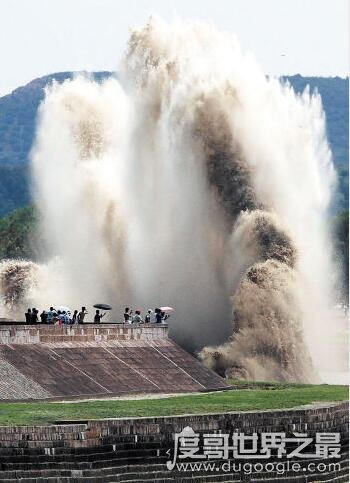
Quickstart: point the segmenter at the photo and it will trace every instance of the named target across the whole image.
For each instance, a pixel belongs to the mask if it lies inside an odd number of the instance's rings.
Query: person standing
[[[40,315],[41,322],[42,324],[46,324],[47,323],[48,315],[46,311],[44,309]]]
[[[161,311],[161,323],[164,323],[162,324],[166,323],[166,321],[169,317],[170,316],[163,311]]]
[[[135,315],[132,320],[132,323],[139,324],[143,322],[141,315],[141,314],[140,310],[136,310],[135,313]]]
[[[27,311],[25,314],[26,325],[27,323],[28,325],[31,324],[31,310],[29,307]]]
[[[96,310],[96,312],[94,318],[94,323],[96,324],[100,324],[101,320],[105,315],[106,313],[101,314],[99,310]]]
[[[124,317],[124,323],[129,323],[129,325],[132,321],[131,319],[132,309],[131,311],[129,307],[127,307],[125,308]]]
[[[78,315],[78,322],[79,324],[83,324],[84,323],[85,315],[86,315],[89,313],[87,312],[85,307],[82,307],[82,308]]]
[[[78,310],[74,310],[74,312],[71,320],[71,324],[75,324],[78,323]]]
[[[158,308],[156,308],[154,312],[155,312],[155,323],[162,323],[162,319],[161,310]]]
[[[38,319],[38,310],[35,308],[33,308],[31,314],[31,322],[29,323],[33,324],[37,324],[39,322]]]
[[[67,315],[66,311],[62,311],[60,315],[60,318],[61,324],[68,325],[70,322],[68,314]]]
[[[145,317],[145,323],[151,323],[152,319],[152,315],[153,313],[151,309],[149,309],[146,314]]]
[[[59,310],[57,311],[58,321],[58,325],[61,326],[63,322],[62,318],[61,314],[62,315],[61,311]]]
[[[47,322],[48,324],[52,324],[53,322],[54,312],[54,308],[52,307],[50,307],[50,309],[47,314]]]

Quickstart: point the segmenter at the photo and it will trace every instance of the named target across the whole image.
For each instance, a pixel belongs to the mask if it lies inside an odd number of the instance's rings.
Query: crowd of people
[[[146,313],[143,318],[140,310],[136,310],[134,316],[132,310],[128,307],[126,307],[124,313],[124,323],[132,324],[133,323],[137,324],[144,323],[164,323],[171,316],[160,309],[156,307],[153,312],[150,308]]]
[[[73,314],[67,310],[57,310],[51,306],[48,311],[44,310],[39,315],[39,311],[35,308],[29,308],[25,314],[25,319],[27,324],[36,324],[40,323],[45,324],[67,325],[74,324],[80,324],[84,323],[85,317],[88,313],[85,307],[82,307],[81,311],[74,310]],[[94,323],[99,323],[101,319],[105,314],[100,314],[99,310],[97,310],[94,319]]]
[[[83,324],[85,318],[88,313],[86,307],[82,307],[80,311],[74,310],[73,314],[68,310],[57,310],[51,306],[48,311],[44,310],[39,315],[39,311],[35,308],[29,308],[25,314],[25,319],[27,324],[39,324],[62,325]],[[154,323],[164,323],[170,316],[157,307],[153,312],[150,308],[143,317],[140,310],[136,310],[133,316],[133,310],[126,306],[124,313],[124,323],[131,324]],[[106,314],[96,310],[94,317],[94,323],[98,325]]]

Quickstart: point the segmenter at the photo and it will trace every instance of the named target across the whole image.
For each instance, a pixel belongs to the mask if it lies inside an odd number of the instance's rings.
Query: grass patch
[[[52,424],[56,421],[63,420],[77,420],[124,417],[159,416],[223,412],[289,408],[314,402],[334,402],[348,399],[348,386],[255,383],[259,388],[246,390],[247,383],[231,381],[236,386],[240,385],[243,389],[208,394],[179,396],[160,399],[134,400],[105,400],[74,403],[46,402],[20,403],[0,403],[0,425],[35,425]],[[267,387],[260,388],[263,384],[267,384]]]
[[[241,389],[250,389],[254,388],[259,389],[278,389],[299,388],[312,387],[314,386],[309,384],[295,383],[286,382],[260,381],[262,382],[256,381],[251,381],[232,379],[228,379],[228,382],[234,387]]]

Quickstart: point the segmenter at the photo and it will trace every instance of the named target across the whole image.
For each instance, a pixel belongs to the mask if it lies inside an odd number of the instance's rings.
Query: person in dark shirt
[[[35,308],[33,308],[31,314],[31,324],[37,324],[39,322],[38,317],[38,310]]]
[[[79,324],[83,324],[84,322],[85,315],[89,313],[87,312],[85,307],[82,307],[82,308],[78,315],[78,322]]]
[[[31,310],[29,307],[27,311],[25,314],[26,325],[27,324],[31,324]]]
[[[94,318],[94,322],[95,324],[99,324],[100,323],[102,318],[104,317],[105,313],[103,314],[101,314],[99,310],[96,310],[96,312]]]
[[[158,323],[162,323],[162,314],[160,309],[158,308],[156,308],[154,312],[155,312],[155,322]]]
[[[47,322],[48,315],[46,311],[44,309],[40,315],[41,322],[42,324],[46,324]]]
[[[124,323],[131,323],[131,319],[132,309],[131,311],[129,307],[127,307],[125,308],[124,317]]]
[[[74,310],[74,312],[71,320],[71,324],[75,324],[79,321],[77,320],[78,318],[78,310]]]

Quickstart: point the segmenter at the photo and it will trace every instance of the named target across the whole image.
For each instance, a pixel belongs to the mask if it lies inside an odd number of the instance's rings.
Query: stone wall
[[[146,325],[112,324],[95,325],[95,324],[53,326],[49,325],[12,325],[10,323],[0,326],[0,344],[34,344],[44,342],[53,342],[57,340],[64,341],[72,341],[76,340],[83,341],[128,340],[143,340],[164,339],[168,337],[168,329],[167,325],[153,324]]]
[[[230,388],[229,384],[168,338],[167,327],[158,324],[142,325],[107,325],[57,326],[0,326],[0,400],[59,399],[106,397],[138,394],[195,392]]]
[[[0,427],[0,481],[6,483],[21,481],[30,483],[39,482],[72,483],[141,482],[150,483],[159,482],[200,483],[204,482],[269,483],[307,483],[324,481],[336,483],[348,483],[348,405],[340,403],[284,410],[161,417],[65,422],[49,426]],[[219,431],[226,434],[241,432],[245,434],[268,432],[284,432],[289,436],[296,432],[307,433],[308,437],[314,437],[316,432],[337,432],[341,434],[342,449],[340,458],[318,459],[308,456],[296,460],[301,468],[301,474],[287,469],[282,475],[273,464],[286,465],[292,461],[283,456],[281,460],[274,454],[266,460],[267,464],[263,470],[254,469],[248,474],[243,467],[236,468],[241,460],[230,456],[228,460],[218,458],[209,460],[215,465],[213,470],[206,468],[185,469],[171,464],[174,447],[174,434],[189,426],[197,433],[212,433]],[[262,461],[253,457],[248,460],[244,459],[243,463],[253,465]],[[189,461],[196,464],[204,461],[195,457]],[[314,471],[315,463],[324,466]],[[315,447],[307,448],[314,454]]]
[[[50,426],[34,426],[0,427],[0,448],[12,447],[25,448],[48,448],[52,447],[81,448],[101,445],[121,443],[140,443],[150,441],[155,441],[167,445],[172,442],[174,433],[182,431],[185,427],[190,426],[194,431],[203,432],[221,431],[225,433],[241,431],[247,434],[267,432],[285,432],[290,434],[294,432],[307,432],[310,436],[317,432],[340,432],[345,437],[348,433],[349,414],[347,401],[342,403],[327,403],[286,410],[236,412],[213,414],[155,417],[123,418],[100,420],[78,421],[62,421]]]

